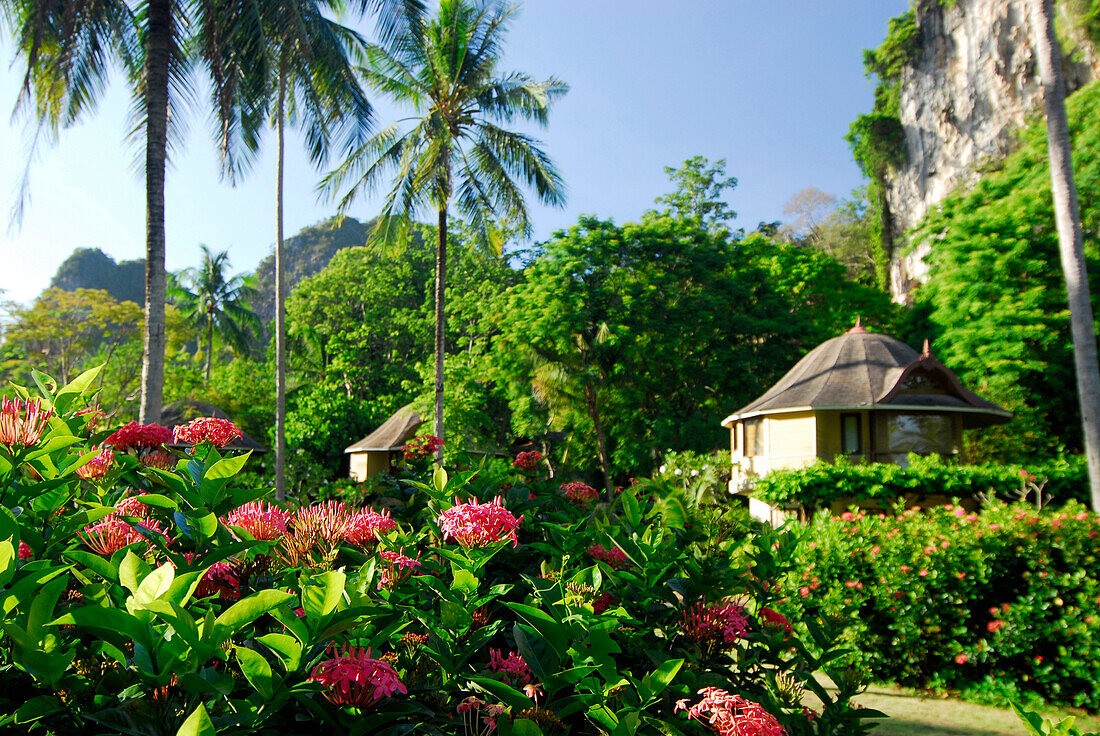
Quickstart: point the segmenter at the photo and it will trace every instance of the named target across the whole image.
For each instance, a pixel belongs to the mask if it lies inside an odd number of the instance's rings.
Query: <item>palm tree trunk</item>
[[[276,371],[275,454],[275,497],[278,502],[286,499],[286,478],[285,471],[286,449],[285,423],[286,417],[286,359],[285,298],[283,210],[284,138],[284,120],[286,59],[284,54],[280,59],[276,124],[277,132],[276,216],[277,220],[277,235],[275,253],[275,353]]]
[[[1095,328],[1084,256],[1081,223],[1072,166],[1072,154],[1064,101],[1064,90],[1061,73],[1061,55],[1054,29],[1054,12],[1052,0],[1032,0],[1037,30],[1036,48],[1043,87],[1054,208],[1059,240],[1059,247],[1069,303],[1077,382],[1083,426],[1085,451],[1089,474],[1091,504],[1093,511],[1100,511],[1100,369],[1098,365]]]
[[[435,391],[434,409],[435,413],[435,435],[441,439],[444,438],[443,414],[444,410],[444,366],[445,332],[444,290],[446,273],[447,217],[446,206],[441,206],[438,212],[438,242],[436,264],[435,293]],[[436,453],[437,460],[442,460],[442,449]]]
[[[147,234],[145,276],[145,319],[143,339],[144,344],[140,412],[140,423],[160,422],[164,384],[166,277],[165,270],[164,190],[167,136],[169,89],[169,66],[172,30],[171,3],[165,0],[150,0],[147,7],[148,19],[146,59],[145,63],[146,87],[145,93]]]
[[[207,308],[206,352],[204,378],[204,386],[209,386],[212,361],[213,328],[214,328],[213,310],[212,305]]]

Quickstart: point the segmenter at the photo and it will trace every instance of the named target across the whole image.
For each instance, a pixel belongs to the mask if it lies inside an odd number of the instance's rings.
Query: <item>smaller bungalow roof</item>
[[[423,424],[423,420],[410,404],[401,408],[391,416],[375,430],[364,438],[346,448],[345,453],[400,450],[417,429]]]

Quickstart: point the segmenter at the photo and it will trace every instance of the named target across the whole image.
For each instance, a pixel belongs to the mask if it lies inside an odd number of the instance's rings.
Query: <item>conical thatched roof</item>
[[[724,425],[752,416],[799,409],[833,410],[884,409],[921,409],[963,413],[966,427],[1008,422],[1011,413],[966,389],[952,372],[932,356],[926,346],[923,355],[891,336],[867,332],[858,322],[855,328],[818,346],[803,358],[767,392],[723,421]],[[933,391],[909,390],[920,382],[937,386]]]
[[[345,453],[376,451],[389,451],[400,450],[424,422],[410,404],[400,409],[369,435],[346,448]]]

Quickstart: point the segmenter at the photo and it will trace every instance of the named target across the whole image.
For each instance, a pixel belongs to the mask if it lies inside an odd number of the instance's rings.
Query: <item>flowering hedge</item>
[[[838,501],[876,502],[885,507],[899,499],[912,498],[919,500],[931,496],[968,499],[983,496],[1009,501],[1025,496],[1033,500],[1038,492],[1057,506],[1073,500],[1085,503],[1088,499],[1087,471],[1083,457],[1074,456],[1068,459],[1032,465],[962,465],[942,462],[937,456],[925,457],[911,456],[909,466],[905,468],[887,463],[818,462],[803,469],[777,470],[755,481],[753,495],[774,505],[783,507],[828,508]]]
[[[917,686],[977,687],[989,676],[1010,690],[1029,689],[1051,700],[1096,709],[1100,707],[1100,520],[1074,503],[1060,510],[1037,511],[1029,505],[996,503],[978,515],[953,506],[880,515],[858,512],[816,517],[798,547],[800,574],[784,582],[795,621],[832,616],[847,622],[843,641],[857,647],[857,659],[879,678]]]
[[[273,504],[264,489],[237,488],[234,481],[247,460],[215,446],[234,438],[234,428],[219,422],[198,423],[184,431],[198,444],[185,451],[167,449],[162,430],[132,427],[121,435],[96,432],[85,408],[96,375],[92,372],[34,402],[11,400],[0,411],[0,601],[2,605],[0,727],[7,733],[256,734],[260,733],[445,734],[501,732],[502,736],[581,733],[638,734],[861,734],[874,713],[848,705],[860,681],[836,669],[835,631],[821,621],[810,625],[810,642],[795,635],[777,582],[792,570],[793,537],[768,530],[715,538],[705,525],[668,524],[660,500],[639,498],[632,488],[597,506],[574,503],[555,485],[517,467],[507,477],[435,469],[431,478],[411,483],[389,512],[331,500],[294,507]],[[842,688],[825,692],[811,675],[824,668]],[[108,435],[117,440],[110,463],[97,460]],[[87,479],[77,472],[96,460],[105,471]],[[812,711],[803,705],[804,689],[822,700]],[[144,461],[165,452],[175,464]]]

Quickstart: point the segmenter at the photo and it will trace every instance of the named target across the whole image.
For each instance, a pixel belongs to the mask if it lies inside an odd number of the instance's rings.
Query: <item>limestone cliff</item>
[[[1013,147],[1013,131],[1026,122],[1030,114],[1041,107],[1041,87],[1033,51],[1034,28],[1029,7],[1032,0],[920,0],[914,9],[918,35],[910,60],[899,77],[899,114],[906,149],[904,160],[885,177],[885,197],[896,233],[914,226],[933,205],[957,186],[973,182],[983,164],[1005,156]],[[1059,2],[1060,34],[1063,40],[1065,82],[1070,93],[1100,76],[1100,58],[1087,33],[1078,27],[1073,0]],[[905,301],[912,288],[926,279],[928,271],[923,259],[928,253],[928,244],[917,244],[907,251],[904,243],[898,243],[890,267],[890,288],[896,300]]]

